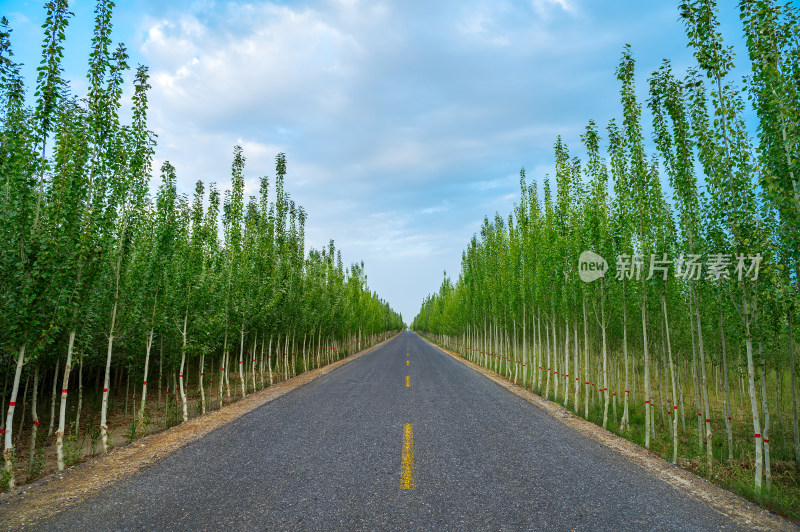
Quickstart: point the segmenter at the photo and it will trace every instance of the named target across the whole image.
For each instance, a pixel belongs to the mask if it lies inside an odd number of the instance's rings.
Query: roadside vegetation
[[[117,444],[180,422],[282,380],[354,353],[405,327],[400,316],[367,287],[363,262],[346,268],[332,240],[325,249],[305,251],[306,212],[285,192],[286,155],[277,154],[274,179],[261,178],[258,195],[245,198],[245,154],[234,146],[229,188],[198,181],[192,195],[178,193],[177,170],[167,161],[153,178],[154,134],[147,128],[149,73],[143,65],[130,72],[125,45],[112,43],[112,0],[98,0],[88,68],[88,89],[85,95],[73,95],[62,71],[63,47],[71,15],[66,0],[47,1],[41,61],[33,88],[22,78],[12,50],[12,30],[4,16],[0,22],[0,325],[0,431],[4,438],[4,467],[0,484],[5,489],[41,474],[52,461],[58,470]],[[121,104],[124,87],[133,81],[131,121],[123,124]]]
[[[646,101],[639,101],[633,51],[625,47],[615,73],[620,84],[621,116],[602,127],[590,119],[581,137],[584,160],[574,157],[560,137],[555,141],[555,175],[533,183],[520,171],[521,197],[510,216],[487,218],[462,255],[462,268],[455,283],[446,276],[438,292],[425,299],[412,327],[466,357],[691,470],[794,519],[800,519],[800,438],[798,431],[796,324],[798,320],[800,260],[800,13],[795,6],[771,1],[740,0],[738,7],[748,51],[750,71],[743,81],[733,75],[735,55],[720,32],[714,0],[681,1],[679,11],[696,63],[680,73],[667,61],[645,78]]]

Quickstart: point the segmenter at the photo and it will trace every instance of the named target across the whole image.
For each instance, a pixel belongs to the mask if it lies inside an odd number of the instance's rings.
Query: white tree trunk
[[[59,471],[64,470],[65,466],[64,460],[63,441],[65,429],[65,423],[68,389],[68,385],[71,366],[74,343],[76,331],[72,329],[69,334],[68,348],[66,361],[64,369],[60,408],[58,429],[56,435],[57,467]]]
[[[36,443],[37,433],[39,425],[37,407],[38,386],[39,378],[39,365],[37,364],[34,371],[34,378],[32,400],[32,410],[31,412],[32,420],[30,448],[28,464],[28,478],[32,478],[34,461],[36,449]]]
[[[569,363],[570,345],[569,347],[570,339],[570,334],[568,318],[565,315],[565,332],[564,347],[565,352],[564,355],[564,364],[561,377],[564,381],[564,398],[563,403],[565,408],[567,408],[570,388],[569,375]]]
[[[157,393],[158,400],[157,405],[160,409],[160,407],[162,396],[161,392],[162,392],[163,366],[163,335],[160,335],[159,365],[158,388],[158,395]]]
[[[224,351],[223,354],[220,366],[219,382],[218,391],[218,401],[221,408],[223,397],[225,369],[227,362],[227,352]]]
[[[602,301],[600,306],[603,306],[603,317],[602,315],[603,326],[601,327],[602,341],[603,386],[604,409],[603,420],[603,429],[607,428],[609,404],[610,402],[610,396],[608,392],[608,365],[607,342],[607,333],[605,325],[604,304]]]
[[[527,389],[528,375],[528,366],[529,364],[527,350],[526,323],[526,310],[523,305],[522,335],[522,354],[521,358],[522,362],[522,387]]]
[[[792,409],[792,414],[793,436],[795,462],[800,468],[800,434],[798,430],[798,421],[797,390],[795,372],[795,364],[794,355],[792,319],[793,307],[791,304],[787,309],[787,336],[789,356]],[[796,270],[799,275],[800,271]]]
[[[537,393],[541,393],[541,381],[543,374],[544,361],[541,330],[541,311],[540,307],[537,307],[537,377]]]
[[[583,369],[584,389],[584,418],[588,420],[589,410],[590,395],[589,368],[589,355],[588,332],[588,324],[585,293],[582,297],[583,322],[584,326],[584,365]]]
[[[100,425],[103,447],[103,453],[108,452],[108,428],[107,424],[108,396],[108,389],[110,382],[110,367],[111,363],[115,328],[119,297],[121,267],[123,255],[121,244],[123,242],[128,220],[126,215],[120,236],[120,248],[118,252],[115,269],[115,283],[114,300],[111,321],[108,338],[108,343],[103,395],[101,411],[101,421]]]
[[[14,450],[12,441],[13,425],[13,418],[19,386],[26,348],[26,344],[21,344],[17,358],[16,367],[8,410],[6,414],[4,452],[5,469],[8,474],[8,486],[9,490],[15,489],[15,478],[13,466],[14,458]]]
[[[229,376],[229,366],[230,362],[229,355],[229,351],[227,347],[227,332],[224,343],[224,359],[225,361],[223,371],[224,380],[228,399],[231,399],[231,394]]]
[[[651,432],[651,393],[650,384],[649,361],[649,353],[647,331],[646,308],[646,296],[643,296],[641,308],[643,339],[644,375],[645,411],[645,447],[650,448]],[[643,295],[646,289],[643,284]]]
[[[147,393],[147,380],[149,372],[149,361],[154,335],[154,330],[151,326],[146,343],[146,354],[144,366],[143,382],[142,387],[141,401],[139,413],[139,429],[142,434],[144,431],[144,417],[146,405]]]
[[[767,492],[771,492],[771,471],[769,445],[769,423],[770,419],[767,401],[767,389],[766,380],[765,365],[762,361],[761,368],[761,385],[762,406],[764,413],[764,424],[762,436],[764,451],[764,466],[765,480]],[[762,353],[762,343],[759,341],[759,352]]]
[[[580,357],[578,339],[578,333],[577,310],[573,318],[573,373],[574,379],[570,382],[574,382],[574,403],[573,401],[574,411],[577,413],[579,409],[580,395],[580,382],[579,378],[580,370]]]
[[[702,325],[696,293],[693,288],[692,290],[695,296],[695,310],[697,322],[698,338],[698,347],[700,354],[701,375],[702,385],[702,394],[704,405],[706,436],[707,472],[707,476],[710,477],[713,464],[712,429],[710,417],[710,409],[706,373],[706,369],[702,331]]]
[[[274,356],[271,351],[272,341],[272,336],[270,336],[270,340],[269,345],[267,352],[268,372],[269,381],[269,385],[272,386],[273,384],[273,379],[272,360]]]
[[[758,406],[758,401],[755,386],[755,373],[753,357],[753,346],[750,326],[752,309],[749,309],[746,296],[743,296],[743,302],[742,311],[744,319],[747,362],[748,384],[754,433],[755,457],[755,478],[754,480],[756,493],[760,493],[762,485],[762,472],[763,464],[762,460],[763,446]]]
[[[627,330],[627,315],[626,292],[626,282],[624,277],[623,280],[623,296],[622,300],[623,322],[623,352],[625,376],[625,383],[623,413],[620,429],[623,433],[629,428],[629,405],[630,395],[629,366],[628,353]]]
[[[76,436],[80,434],[80,419],[82,407],[82,397],[83,389],[82,380],[83,356],[81,356],[79,363],[78,386],[78,398],[76,410],[75,428],[75,432]]]
[[[252,353],[252,365],[251,378],[252,390],[256,391],[257,387],[256,382],[256,361],[257,339],[257,331],[254,333],[254,337]]]
[[[201,415],[206,414],[206,399],[204,389],[204,360],[205,356],[204,352],[201,356],[200,364],[199,379],[199,387],[201,398]]]
[[[238,360],[240,382],[242,393],[243,398],[247,396],[246,389],[245,378],[244,374],[245,370],[245,367],[243,363],[244,343],[244,327],[240,331],[240,343],[239,362]]]
[[[728,444],[728,461],[732,463],[733,459],[732,417],[730,399],[730,392],[728,376],[726,341],[724,326],[724,322],[720,297],[718,300],[719,308],[719,322],[723,368],[723,414],[726,427],[726,432]]]
[[[53,433],[55,418],[55,414],[56,394],[58,377],[58,370],[60,363],[60,358],[58,358],[56,362],[56,366],[54,372],[51,395],[49,423],[47,435],[49,438]]]
[[[697,412],[697,423],[698,449],[702,452],[703,444],[703,425],[700,402],[700,395],[698,381],[697,359],[696,350],[695,326],[693,301],[691,298],[689,302],[690,326],[692,341],[692,379],[694,402]]]
[[[182,333],[181,331],[182,337],[181,360],[178,385],[182,404],[182,414],[184,422],[188,421],[188,411],[186,395],[186,391],[184,385],[184,376],[183,378],[186,358],[187,336],[188,308],[185,312]]]
[[[101,421],[100,423],[103,452],[107,453],[109,448],[108,443],[108,427],[107,423],[109,390],[110,380],[110,370],[113,348],[115,324],[117,309],[117,301],[115,297],[112,314],[111,324],[108,337],[107,352],[107,357],[105,371],[101,411]]]
[[[675,371],[673,361],[671,346],[671,340],[666,301],[665,297],[663,293],[661,298],[664,317],[668,359],[672,389],[672,398],[671,405],[669,405],[673,431],[673,463],[677,463],[678,437],[678,413]]]
[[[551,343],[550,329],[549,324],[547,318],[545,321],[545,335],[547,343],[547,361],[545,365],[546,369],[543,373],[546,380],[545,387],[545,398],[549,398],[551,382],[550,374],[551,370],[551,361],[552,351],[550,343]]]

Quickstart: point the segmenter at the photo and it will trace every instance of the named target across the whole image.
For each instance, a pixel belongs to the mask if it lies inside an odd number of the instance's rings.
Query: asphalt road
[[[621,457],[613,451],[571,429],[530,404],[429,345],[408,331],[377,349],[207,435],[39,526],[48,530],[460,530],[706,530],[735,529],[738,525]],[[413,433],[413,470],[410,444],[407,432]]]

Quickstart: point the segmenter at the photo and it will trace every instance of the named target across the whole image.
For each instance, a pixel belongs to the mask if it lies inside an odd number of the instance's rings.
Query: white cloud
[[[347,86],[352,74],[350,67],[361,51],[355,39],[326,22],[320,13],[312,10],[296,11],[289,8],[268,3],[244,6],[236,20],[244,23],[228,27],[204,21],[194,15],[183,15],[176,21],[163,20],[151,27],[141,49],[150,64],[156,65],[153,72],[153,98],[159,105],[171,108],[174,113],[185,114],[194,122],[207,125],[224,118],[244,119],[252,123],[268,120],[288,121],[294,113],[328,115],[336,113],[347,105]]]
[[[438,204],[437,205],[420,210],[420,214],[431,214],[435,213],[448,211],[450,209],[451,205],[449,201],[445,199]]]
[[[481,42],[497,46],[507,46],[510,42],[509,38],[495,29],[495,22],[493,14],[485,9],[479,9],[477,10],[469,9],[461,20],[456,25],[457,30],[466,36],[477,40]]]
[[[301,5],[271,2],[227,3],[162,12],[145,29],[140,50],[152,67],[151,122],[160,136],[157,155],[175,163],[183,190],[191,190],[194,180],[216,181],[228,189],[233,144],[245,146],[247,194],[258,193],[258,176],[274,174],[274,155],[285,151],[288,159],[287,191],[309,214],[306,230],[307,245],[319,248],[333,238],[347,263],[364,259],[372,288],[412,318],[424,294],[439,288],[442,266],[456,278],[462,250],[487,214],[506,216],[519,196],[519,168],[526,165],[528,180],[539,183],[552,166],[552,143],[561,133],[573,153],[581,153],[578,138],[590,116],[602,124],[616,112],[617,89],[612,72],[627,28],[593,18],[591,4],[580,6],[576,0],[531,0],[527,3],[483,0],[447,0],[435,3],[344,0],[312,0]]]
[[[577,9],[572,0],[533,0],[533,7],[540,15],[545,16],[549,15],[556,8],[568,13],[576,13]]]
[[[26,24],[30,23],[30,19],[22,13],[18,12],[11,12],[6,15],[9,22],[9,24],[12,29]]]

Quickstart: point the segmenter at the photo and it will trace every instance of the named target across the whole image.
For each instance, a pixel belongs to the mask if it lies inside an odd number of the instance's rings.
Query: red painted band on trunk
[[[607,388],[604,388],[603,391],[607,391]]]
[[[669,415],[671,415],[672,412],[668,410],[667,413]]]
[[[624,394],[625,393],[628,394],[631,392],[629,390],[625,390]]]
[[[586,383],[585,381],[585,385],[589,385],[591,383],[587,381]]]
[[[201,373],[200,376],[204,376],[204,373]]]
[[[143,381],[143,385],[147,385],[147,381],[145,381],[147,380]]]
[[[179,378],[183,378],[183,375],[181,374],[180,373]]]
[[[676,409],[674,410],[678,409],[678,406],[674,406],[673,409]]]
[[[698,413],[698,416],[701,416],[701,413]]]
[[[645,404],[649,404],[651,402],[649,401],[645,401]]]
[[[765,443],[769,443],[769,440],[765,438],[764,440],[763,438],[763,442]]]
[[[11,407],[15,406],[15,401],[14,403],[13,401],[9,403],[9,406],[13,406]]]
[[[62,389],[62,394],[66,394],[67,393],[67,389],[65,388],[66,389]]]
[[[726,418],[730,421],[733,419],[730,417]]]
[[[710,423],[710,419],[706,419],[705,421],[706,423]]]
[[[106,389],[105,387],[103,390],[103,393],[107,393],[108,391],[107,387]]]
[[[38,427],[40,424],[38,420],[34,420],[33,423],[34,425]]]
[[[761,434],[755,434],[755,438],[760,438],[761,436]]]
[[[5,429],[0,429],[0,434],[4,434],[5,433]]]

